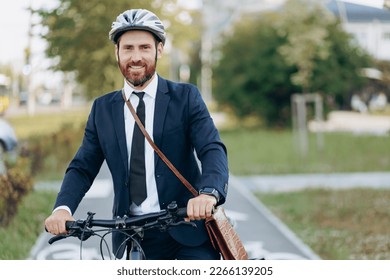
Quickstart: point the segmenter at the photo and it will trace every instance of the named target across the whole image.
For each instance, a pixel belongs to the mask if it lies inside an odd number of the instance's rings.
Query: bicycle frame
[[[142,249],[141,242],[143,232],[137,232],[133,237],[130,243],[130,250],[129,248],[127,254],[126,259],[129,260],[142,260],[146,259],[145,255]]]

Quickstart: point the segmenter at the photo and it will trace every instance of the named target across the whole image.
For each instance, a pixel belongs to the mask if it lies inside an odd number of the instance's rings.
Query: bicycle
[[[65,225],[68,233],[54,236],[48,240],[49,245],[68,237],[76,237],[80,239],[80,250],[82,250],[82,243],[92,236],[98,236],[100,239],[100,253],[103,260],[105,259],[103,252],[104,251],[103,244],[105,245],[108,251],[110,251],[106,238],[107,236],[115,231],[125,234],[127,237],[121,246],[131,246],[127,255],[127,259],[134,260],[142,260],[146,259],[141,246],[141,241],[144,231],[154,228],[164,231],[171,227],[183,225],[195,227],[197,226],[192,222],[181,220],[187,216],[186,208],[179,208],[174,200],[168,205],[167,209],[158,212],[129,217],[125,216],[112,219],[94,219],[95,213],[87,212],[87,218],[74,221],[67,221]],[[101,229],[92,229],[98,227]],[[81,254],[79,259],[82,259]],[[112,258],[110,253],[110,260]]]

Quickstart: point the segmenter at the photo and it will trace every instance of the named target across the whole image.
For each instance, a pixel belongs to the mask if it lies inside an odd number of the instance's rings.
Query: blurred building
[[[390,9],[390,0],[384,0],[384,7],[388,9]]]
[[[340,19],[346,32],[350,34],[355,38],[357,43],[370,54],[377,59],[382,60],[390,61],[390,10],[388,9],[356,4],[348,2],[331,0],[333,1],[327,1],[326,8]]]
[[[358,45],[365,50],[372,56],[378,60],[386,61],[390,62],[390,9],[387,8],[390,1],[383,2],[383,7],[378,7],[351,3],[347,1],[335,0],[325,2],[326,8],[341,20],[344,30],[351,35],[352,35]],[[371,68],[367,68],[362,71],[363,75],[370,79],[370,83],[352,96],[351,101],[351,106],[352,110],[363,113],[370,111],[381,111],[386,110],[390,94],[390,90],[387,84],[383,82],[383,73],[377,69]]]

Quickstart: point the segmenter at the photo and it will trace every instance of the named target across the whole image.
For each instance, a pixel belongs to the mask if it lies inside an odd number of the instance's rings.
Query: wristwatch
[[[220,195],[218,191],[214,188],[210,187],[204,187],[206,188],[202,188],[199,192],[199,194],[205,194],[214,196],[216,198],[217,202],[218,203],[220,199]]]

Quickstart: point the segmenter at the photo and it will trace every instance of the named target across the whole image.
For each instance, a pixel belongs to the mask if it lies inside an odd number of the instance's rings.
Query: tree
[[[331,17],[322,7],[319,3],[305,0],[288,0],[280,13],[279,20],[274,22],[279,36],[286,38],[286,42],[277,49],[288,64],[297,67],[297,71],[291,76],[292,83],[303,88],[306,93],[311,87],[313,69],[315,66],[315,60],[319,61],[323,61],[329,57],[329,41],[326,40],[329,31],[326,26],[332,21]]]
[[[365,51],[355,44],[351,36],[344,32],[339,21],[333,21],[327,25],[328,33],[326,39],[329,43],[329,57],[324,61],[320,61],[316,60],[313,70],[313,78],[311,82],[311,92],[321,92],[325,94],[328,100],[332,100],[334,104],[333,109],[350,109],[350,99],[353,94],[367,84],[368,80],[361,74],[361,69],[365,67],[369,67],[373,64],[373,60]]]
[[[276,49],[285,42],[285,38],[276,35],[276,29],[268,23],[275,18],[266,17],[257,19],[248,19],[236,27],[232,36],[227,39],[221,49],[222,58],[213,71],[214,83],[214,96],[217,101],[231,107],[239,117],[254,115],[260,116],[269,124],[275,125],[282,120],[286,120],[287,116],[280,118],[279,113],[287,110],[289,103],[289,96],[293,87],[289,78],[291,74],[295,72],[295,68],[287,65],[282,56]],[[279,125],[285,125],[283,122]]]
[[[263,119],[267,126],[287,126],[290,122],[290,99],[292,94],[302,92],[320,92],[335,99],[338,106],[344,106],[350,93],[359,82],[364,81],[359,75],[360,68],[365,67],[370,63],[367,55],[352,43],[349,36],[342,29],[340,24],[334,19],[327,17],[323,20],[316,18],[321,17],[325,18],[326,13],[317,6],[304,5],[305,1],[299,0],[285,6],[282,10],[265,14],[252,18],[247,17],[236,26],[231,34],[225,38],[220,50],[221,54],[221,59],[214,69],[214,97],[222,104],[229,106],[240,116],[255,115]],[[300,11],[298,16],[296,10]]]
[[[51,10],[42,9],[35,11],[42,19],[41,23],[46,31],[41,35],[48,42],[47,56],[55,61],[54,69],[66,72],[75,72],[77,80],[84,88],[84,95],[90,99],[117,88],[123,87],[123,78],[119,75],[115,58],[113,45],[108,38],[108,34],[112,22],[119,13],[131,8],[142,7],[158,14],[164,22],[173,45],[178,48],[190,48],[189,42],[196,39],[196,26],[184,24],[178,11],[181,7],[177,6],[176,0],[163,1],[159,0],[131,0],[127,1],[117,0],[91,0],[87,1],[69,0],[59,0],[59,6]],[[167,68],[169,57],[167,57],[158,64],[159,71],[165,74],[169,72]]]

